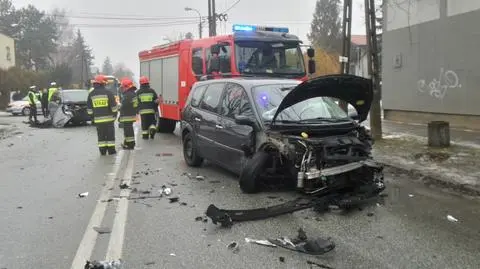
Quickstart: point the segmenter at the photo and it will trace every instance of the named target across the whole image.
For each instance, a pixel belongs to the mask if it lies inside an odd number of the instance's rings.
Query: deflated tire
[[[247,161],[240,175],[239,183],[241,190],[245,193],[256,193],[260,191],[260,184],[261,176],[265,170],[268,161],[270,157],[269,154],[263,151],[259,151],[254,154],[252,158]]]

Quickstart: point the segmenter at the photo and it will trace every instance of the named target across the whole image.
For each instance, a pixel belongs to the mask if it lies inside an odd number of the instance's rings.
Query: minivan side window
[[[200,109],[203,109],[211,112],[216,113],[218,108],[225,84],[223,83],[215,83],[208,85],[208,86],[202,99],[200,103]]]
[[[235,115],[239,112],[241,104],[242,96],[244,92],[244,91],[243,87],[237,84],[231,83],[229,83],[226,88],[225,91],[221,104],[221,109],[220,114],[223,116],[230,118],[234,118]]]
[[[196,87],[191,91],[193,91],[190,95],[190,100],[187,100],[187,105],[188,103],[193,107],[198,107],[199,104],[203,94],[204,93],[206,88],[207,88],[207,85],[203,85],[201,86]]]

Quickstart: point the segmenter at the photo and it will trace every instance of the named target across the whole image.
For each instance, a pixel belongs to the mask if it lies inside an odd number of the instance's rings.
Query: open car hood
[[[277,109],[275,114],[272,119],[272,123],[273,125],[277,117],[281,112],[289,107],[306,100],[317,97],[331,97],[339,99],[352,105],[357,110],[359,121],[362,122],[367,118],[373,98],[373,89],[371,80],[362,77],[351,75],[330,75],[319,77],[305,81],[294,88],[284,97]]]

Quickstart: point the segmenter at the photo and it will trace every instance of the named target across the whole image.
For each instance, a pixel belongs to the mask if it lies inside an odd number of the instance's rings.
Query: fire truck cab
[[[309,47],[308,52],[309,59],[307,71],[301,47],[301,42],[297,36],[289,34],[288,28],[254,26],[250,25],[233,25],[233,34],[220,36],[216,36],[195,40],[187,39],[170,43],[165,45],[157,46],[139,53],[140,67],[140,75],[149,77],[151,86],[161,98],[159,104],[159,132],[170,133],[174,131],[176,124],[180,119],[182,110],[189,93],[194,83],[201,80],[230,77],[260,77],[283,78],[306,80],[309,74],[315,73],[314,51]]]

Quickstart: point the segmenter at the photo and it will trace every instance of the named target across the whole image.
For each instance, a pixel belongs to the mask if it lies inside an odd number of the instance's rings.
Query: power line
[[[234,3],[228,8],[222,12],[221,12],[222,14],[226,13],[235,7],[241,0],[238,0]]]
[[[187,20],[198,19],[198,17],[144,17],[140,16],[134,17],[130,17],[119,15],[115,16],[111,16],[89,15],[75,15],[53,14],[49,14],[50,16],[66,18],[79,19],[84,19],[105,20],[132,20],[145,21],[152,20],[150,21],[169,20]]]
[[[158,27],[179,26],[193,25],[198,24],[198,21],[186,22],[182,21],[184,22],[174,22],[160,23],[138,24],[90,24],[86,23],[82,24],[81,23],[77,24],[68,24],[75,27],[101,28],[139,28]]]

